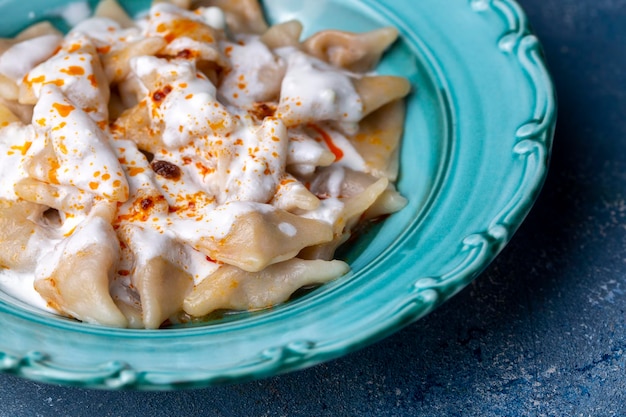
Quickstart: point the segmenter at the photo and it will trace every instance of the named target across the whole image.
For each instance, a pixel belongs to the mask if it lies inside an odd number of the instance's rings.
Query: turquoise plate
[[[37,311],[0,292],[0,370],[36,380],[101,388],[167,389],[205,386],[256,379],[295,370],[332,359],[375,342],[430,312],[473,280],[506,244],[529,211],[540,190],[547,171],[556,116],[554,92],[537,39],[531,34],[524,13],[513,0],[265,0],[263,4],[270,22],[300,18],[308,34],[327,27],[363,31],[389,25],[398,27],[402,37],[382,61],[380,72],[408,76],[415,88],[410,98],[401,158],[400,190],[409,200],[409,206],[369,230],[357,243],[341,253],[353,268],[346,276],[270,310],[221,318],[205,325],[154,331],[120,330],[82,324]],[[8,36],[36,20],[52,18],[59,24],[58,7],[65,2],[57,0],[19,1],[1,0],[2,32]],[[147,1],[124,1],[132,13],[145,9]]]

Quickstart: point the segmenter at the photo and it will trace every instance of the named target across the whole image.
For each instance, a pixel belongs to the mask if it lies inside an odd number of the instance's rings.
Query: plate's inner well
[[[367,280],[364,272],[379,260],[384,253],[399,244],[398,240],[405,231],[418,229],[423,214],[427,211],[431,201],[436,197],[439,183],[445,174],[450,144],[450,126],[448,102],[437,74],[441,72],[429,58],[424,43],[412,41],[403,36],[401,21],[392,15],[383,15],[378,11],[368,7],[367,2],[327,0],[303,3],[295,0],[268,0],[262,3],[268,22],[272,24],[293,19],[299,19],[304,25],[303,38],[322,29],[340,29],[348,31],[362,32],[388,26],[394,26],[401,30],[400,38],[386,53],[377,69],[377,73],[401,76],[410,79],[414,89],[407,99],[407,114],[405,124],[410,133],[403,138],[400,154],[400,174],[397,186],[401,194],[410,202],[403,210],[388,217],[366,225],[338,250],[336,257],[350,263],[351,270],[347,275],[331,283],[315,287],[304,288],[294,293],[289,302],[266,310],[250,312],[217,311],[204,318],[184,324],[176,324],[171,327],[190,327],[230,323],[234,320],[252,319],[271,312],[288,309],[295,305],[305,306],[310,297],[322,297],[345,285],[358,286],[361,280]],[[50,11],[33,11],[22,3],[29,16],[28,26],[38,20],[49,20],[62,30],[67,30],[69,25],[59,13],[61,1],[50,2]],[[0,300],[33,314],[37,314],[52,320],[68,321],[68,319],[35,309],[0,291]],[[144,13],[150,2],[128,2],[127,10],[134,15]],[[18,32],[22,27],[9,27],[12,32]],[[98,2],[90,1],[91,6]]]

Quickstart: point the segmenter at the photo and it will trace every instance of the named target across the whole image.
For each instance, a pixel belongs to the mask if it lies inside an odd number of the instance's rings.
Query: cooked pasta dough
[[[404,119],[404,98],[412,88],[406,79],[371,72],[399,32],[389,27],[362,34],[325,30],[301,41],[302,25],[294,20],[268,27],[257,0],[156,1],[143,17],[132,19],[115,0],[102,0],[92,16],[63,35],[47,23],[39,23],[12,38],[0,40],[0,289],[26,302],[81,321],[115,327],[156,328],[203,317],[215,311],[264,309],[286,301],[300,287],[325,283],[349,272],[347,263],[334,259],[334,252],[361,222],[400,210],[406,202],[393,186],[398,174],[398,152]]]

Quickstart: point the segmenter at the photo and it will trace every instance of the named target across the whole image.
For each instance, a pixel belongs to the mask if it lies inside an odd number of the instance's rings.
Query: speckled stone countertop
[[[191,391],[162,393],[94,391],[35,383],[7,375],[0,375],[0,417],[69,416],[383,416],[626,416],[626,0],[520,0],[545,48],[547,58],[559,95],[559,118],[549,176],[538,203],[506,249],[474,283],[434,313],[381,342],[340,359],[299,372],[246,384]]]

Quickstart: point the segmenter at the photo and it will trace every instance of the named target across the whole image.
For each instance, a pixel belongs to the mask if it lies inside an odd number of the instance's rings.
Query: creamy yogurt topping
[[[61,43],[63,39],[61,36],[54,34],[42,36],[15,44],[0,56],[0,73],[1,73],[16,80],[20,80],[37,65],[51,56]]]
[[[0,155],[2,155],[2,161],[0,164],[0,200],[15,201],[19,199],[15,191],[15,185],[22,179],[27,177],[26,166],[26,162],[32,153],[37,151],[43,142],[34,140],[35,134],[35,128],[31,125],[26,126],[16,123],[12,123],[5,127],[1,130],[2,138],[0,142]]]
[[[276,51],[287,61],[287,70],[282,81],[280,101],[278,112],[283,114],[289,125],[295,125],[314,120],[321,120],[336,121],[347,125],[358,123],[362,117],[363,108],[361,100],[354,87],[349,74],[341,71],[319,60],[293,48],[282,48]]]
[[[34,270],[24,271],[17,267],[0,269],[0,289],[33,305],[51,308],[32,287],[36,279],[49,279],[61,262],[93,244],[108,248],[120,258],[115,264],[110,292],[116,303],[142,308],[132,274],[158,257],[191,276],[196,287],[224,265],[207,256],[205,245],[218,245],[230,236],[234,224],[253,213],[280,218],[274,228],[286,239],[300,239],[301,232],[286,213],[333,227],[341,218],[345,204],[342,189],[345,169],[367,172],[367,164],[350,137],[363,116],[363,103],[352,82],[360,76],[333,66],[294,47],[271,49],[255,34],[228,35],[225,12],[213,6],[190,11],[159,2],[134,27],[123,28],[114,20],[95,16],[78,23],[65,37],[46,35],[17,43],[0,56],[0,73],[16,81],[21,103],[33,106],[30,122],[5,122],[0,128],[0,203],[20,205],[27,201],[39,204],[41,208],[32,219],[34,231],[27,248],[41,258]],[[333,166],[325,176],[324,195],[312,195],[309,186],[320,167]],[[68,12],[68,21],[85,14],[81,4]]]

